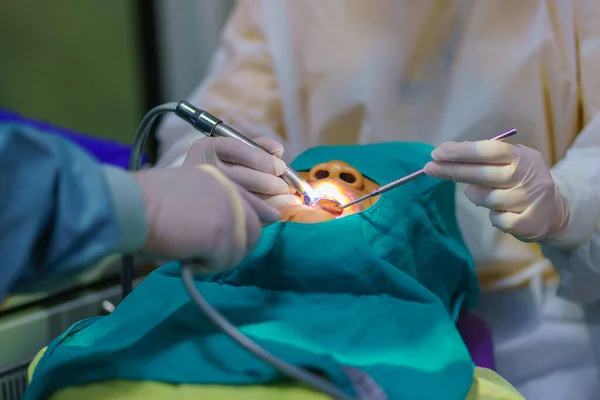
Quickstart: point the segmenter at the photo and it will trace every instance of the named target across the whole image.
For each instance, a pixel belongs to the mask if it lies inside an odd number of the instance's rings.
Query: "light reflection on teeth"
[[[346,195],[342,191],[340,187],[333,182],[320,182],[315,184],[314,183],[314,188],[325,198],[329,198],[335,200],[341,204],[345,204],[349,201]]]
[[[346,204],[354,199],[350,194],[351,193],[340,184],[336,182],[332,181],[320,181],[312,183],[313,188],[321,194],[323,199],[331,199],[336,201],[341,205]],[[350,210],[345,210],[336,216],[339,217],[343,216]]]

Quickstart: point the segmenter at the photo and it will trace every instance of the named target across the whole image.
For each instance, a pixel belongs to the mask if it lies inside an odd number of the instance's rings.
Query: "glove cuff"
[[[127,172],[121,169],[110,166],[103,166],[103,171],[110,193],[111,198],[115,211],[118,223],[120,236],[119,245],[115,252],[122,253],[130,253],[138,250],[144,245],[147,234],[147,222],[143,197],[141,189],[135,179]]]
[[[566,211],[564,216],[565,220],[561,229],[540,242],[542,245],[552,247],[561,250],[570,250],[580,245],[588,240],[593,233],[600,219],[600,207],[597,200],[597,196],[593,188],[583,182],[579,182],[575,176],[568,179],[563,179],[553,172],[553,177],[557,190],[556,195],[560,197],[556,201],[564,203],[558,207],[563,207]],[[569,193],[568,197],[563,194]]]

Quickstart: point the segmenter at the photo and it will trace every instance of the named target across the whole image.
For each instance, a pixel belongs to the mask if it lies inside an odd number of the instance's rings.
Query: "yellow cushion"
[[[140,382],[116,380],[107,381],[63,389],[51,396],[50,400],[102,400],[106,399],[117,400],[161,400],[166,398],[176,400],[194,400],[199,399],[226,400],[236,398],[242,398],[250,400],[275,400],[279,399],[294,400],[324,400],[330,397],[297,384],[282,384],[263,386],[229,386],[207,385],[175,385],[156,382]],[[475,367],[473,384],[465,400],[526,400],[511,385],[492,370]],[[28,373],[30,382],[37,364],[45,352],[47,348],[43,348],[35,357],[28,369]]]

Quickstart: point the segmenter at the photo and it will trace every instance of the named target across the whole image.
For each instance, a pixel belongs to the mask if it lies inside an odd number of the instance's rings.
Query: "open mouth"
[[[311,186],[323,196],[323,198],[317,202],[317,207],[320,208],[338,218],[355,212],[360,211],[353,206],[343,209],[340,207],[358,198],[357,194],[338,181],[330,179],[326,179],[310,182],[309,182]]]

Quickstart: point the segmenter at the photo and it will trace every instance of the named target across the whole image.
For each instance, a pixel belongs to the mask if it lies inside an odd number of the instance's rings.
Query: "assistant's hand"
[[[145,205],[148,224],[148,233],[146,243],[142,251],[155,256],[176,258],[180,260],[201,259],[203,271],[209,273],[220,272],[236,266],[255,246],[261,234],[261,222],[270,223],[280,220],[280,213],[230,180],[213,166],[204,165],[165,169],[155,169],[134,173],[134,178],[141,188]]]
[[[286,206],[300,203],[300,199],[294,195],[295,190],[291,188],[280,177],[287,167],[281,159],[284,150],[282,144],[267,138],[259,138],[254,141],[272,153],[268,154],[261,150],[253,148],[234,138],[215,138],[211,137],[197,140],[191,147],[187,154],[184,165],[210,164],[216,167],[224,173],[231,179],[250,192],[254,193],[274,207],[281,209]]]
[[[509,144],[498,141],[485,140],[476,142],[446,142],[434,150],[431,155],[434,160],[425,166],[425,172],[432,177],[466,183],[465,194],[473,204],[490,209],[490,219],[493,225],[503,231],[511,234],[523,241],[539,241],[561,231],[567,225],[569,213],[566,200],[556,188],[551,174],[540,153],[526,146]]]

